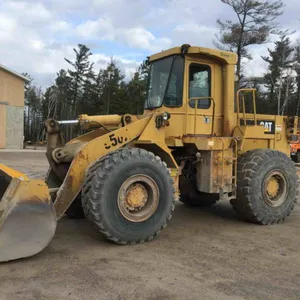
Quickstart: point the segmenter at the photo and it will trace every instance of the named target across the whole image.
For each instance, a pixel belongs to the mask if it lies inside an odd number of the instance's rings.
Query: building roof
[[[0,69],[2,69],[7,72],[21,79],[22,79],[27,82],[31,80],[30,79],[12,70],[1,64],[0,65]]]

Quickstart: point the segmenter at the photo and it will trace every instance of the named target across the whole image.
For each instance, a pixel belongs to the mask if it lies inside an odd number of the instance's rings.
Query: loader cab
[[[145,108],[151,110],[161,108],[162,106],[171,108],[183,106],[183,94],[185,67],[185,57],[181,55],[173,55],[153,62],[150,67],[147,99],[145,103]],[[193,63],[189,64],[187,72],[188,90],[189,106],[194,109],[197,104],[199,109],[209,109],[211,105],[211,100],[206,98],[201,101],[195,102],[195,98],[211,97],[211,84],[212,80],[211,73],[211,66],[206,64],[197,63],[192,61]]]
[[[155,111],[162,112],[169,112],[171,115],[170,125],[166,130],[167,135],[171,136],[198,135],[222,135],[224,130],[224,113],[226,118],[229,114],[233,119],[234,85],[234,67],[236,60],[236,55],[232,53],[197,47],[192,47],[188,45],[184,45],[154,55],[149,58],[150,67],[148,85],[148,94],[145,103],[145,109],[146,113]],[[229,126],[233,129],[233,123]]]

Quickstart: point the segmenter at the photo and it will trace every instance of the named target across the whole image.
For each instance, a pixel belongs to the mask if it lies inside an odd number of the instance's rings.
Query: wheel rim
[[[277,170],[272,170],[274,171],[269,172],[265,178],[264,180],[263,189],[263,197],[266,204],[273,207],[277,207],[283,204],[285,200],[286,200],[288,183],[285,176],[281,171]]]
[[[159,202],[159,190],[157,185],[153,179],[145,175],[140,174],[129,177],[127,180],[126,179],[120,188],[118,195],[118,206],[119,210],[123,217],[132,222],[142,222],[146,220],[152,216],[156,210]]]

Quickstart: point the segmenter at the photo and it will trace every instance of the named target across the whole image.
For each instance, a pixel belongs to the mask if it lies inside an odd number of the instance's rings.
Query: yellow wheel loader
[[[45,122],[47,137],[47,157],[50,167],[45,182],[28,179],[24,174],[0,165],[0,261],[7,261],[36,254],[46,247],[54,235],[57,221],[66,214],[73,217],[85,216],[95,229],[117,244],[133,244],[151,240],[165,228],[171,218],[176,199],[190,206],[209,206],[219,200],[230,201],[238,216],[245,220],[259,224],[271,224],[283,222],[293,209],[298,196],[298,179],[295,167],[289,157],[289,142],[297,136],[298,117],[256,114],[255,90],[245,89],[235,92],[235,65],[238,57],[233,53],[187,45],[183,45],[148,57],[150,67],[148,91],[143,115],[110,115],[96,116],[80,115],[77,120],[61,121],[50,119]],[[61,133],[61,126],[80,125],[87,133],[66,143]]]

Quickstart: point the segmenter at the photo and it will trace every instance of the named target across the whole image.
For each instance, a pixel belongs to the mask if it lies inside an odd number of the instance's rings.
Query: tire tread
[[[121,148],[97,160],[87,171],[82,191],[82,206],[87,219],[92,223],[94,228],[108,239],[115,243],[124,245],[127,244],[139,244],[144,242],[151,241],[154,237],[158,236],[162,229],[166,227],[168,222],[172,219],[172,214],[175,208],[175,190],[173,180],[164,162],[157,156],[152,153],[140,148]],[[146,238],[137,238],[133,241],[128,241],[116,236],[109,229],[103,221],[103,212],[102,208],[103,200],[103,190],[105,178],[109,175],[111,171],[115,168],[123,161],[133,160],[139,157],[142,157],[152,164],[155,163],[162,169],[169,181],[169,184],[173,187],[172,192],[173,195],[171,208],[160,228],[151,234]]]
[[[287,210],[280,216],[276,218],[273,216],[266,214],[257,207],[256,204],[258,200],[258,195],[249,187],[253,181],[258,180],[255,175],[259,172],[260,162],[267,160],[276,159],[281,164],[289,164],[288,172],[292,179],[295,174],[296,174],[295,167],[291,160],[283,153],[281,152],[269,149],[258,149],[254,150],[251,150],[241,155],[238,161],[238,170],[237,174],[238,176],[237,199],[231,200],[231,204],[239,216],[248,221],[259,224],[265,225],[282,223],[289,216],[297,201],[300,193],[300,182],[299,178],[295,178],[296,190],[295,198]]]

